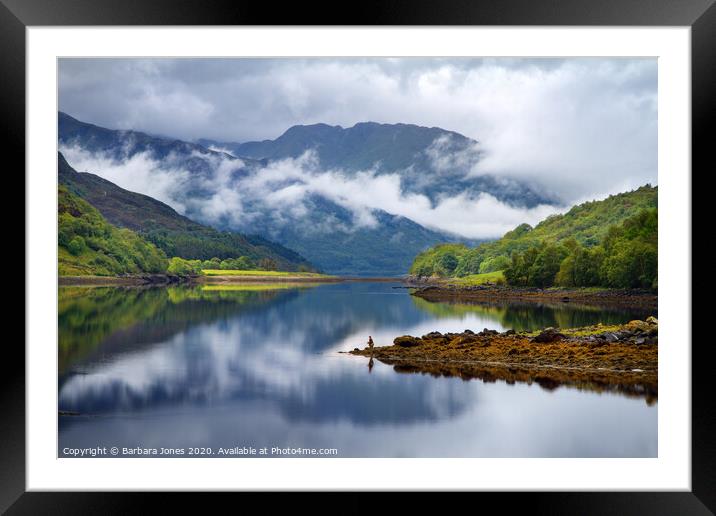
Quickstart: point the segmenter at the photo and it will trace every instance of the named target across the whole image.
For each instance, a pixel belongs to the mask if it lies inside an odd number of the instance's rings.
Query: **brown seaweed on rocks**
[[[486,382],[501,380],[510,383],[535,383],[550,391],[564,385],[601,392],[610,391],[646,398],[649,404],[657,399],[658,387],[658,320],[651,317],[643,321],[637,320],[621,325],[606,326],[600,324],[587,327],[566,329],[546,328],[540,331],[519,333],[509,330],[502,333],[486,329],[479,332],[468,330],[461,333],[442,333],[434,331],[420,337],[406,335],[395,338],[392,346],[375,347],[371,350],[355,348],[350,354],[371,357],[392,366],[399,373],[422,373],[437,376],[453,376],[465,379],[479,379]]]

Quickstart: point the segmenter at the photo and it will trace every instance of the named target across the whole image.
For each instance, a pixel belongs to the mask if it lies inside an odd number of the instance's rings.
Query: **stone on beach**
[[[564,339],[565,335],[559,332],[553,328],[550,327],[545,329],[533,339],[534,342],[543,343],[549,343]]]
[[[422,343],[421,339],[412,336],[404,335],[406,336],[401,336],[394,339],[393,344],[402,347],[412,347],[420,345]]]

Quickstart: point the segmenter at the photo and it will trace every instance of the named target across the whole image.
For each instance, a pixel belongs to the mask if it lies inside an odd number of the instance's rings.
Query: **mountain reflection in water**
[[[392,367],[376,361],[370,371],[367,359],[336,353],[364,346],[369,334],[378,346],[389,345],[396,335],[489,328],[498,330],[624,322],[643,314],[565,307],[453,305],[423,301],[389,283],[348,283],[316,285],[265,285],[157,288],[61,287],[59,299],[59,410],[80,415],[60,417],[60,447],[104,443],[108,446],[268,446],[337,447],[341,456],[656,456],[657,406],[612,393],[599,394],[566,387],[544,389],[537,384],[471,381],[417,374],[396,374]]]

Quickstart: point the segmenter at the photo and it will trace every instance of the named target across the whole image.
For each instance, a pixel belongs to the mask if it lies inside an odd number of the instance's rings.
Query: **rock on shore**
[[[477,332],[468,329],[461,333],[443,333],[434,331],[419,337],[407,335],[396,337],[391,346],[355,349],[350,354],[371,357],[405,371],[409,370],[419,372],[454,371],[455,375],[464,377],[469,370],[480,370],[489,364],[492,376],[500,377],[499,370],[513,376],[517,367],[524,375],[531,371],[543,378],[563,383],[578,378],[584,381],[599,377],[601,384],[621,385],[640,386],[636,391],[656,396],[658,356],[658,320],[652,316],[645,320],[634,320],[622,325],[598,325],[568,329],[548,328],[533,332],[498,331],[486,328]]]

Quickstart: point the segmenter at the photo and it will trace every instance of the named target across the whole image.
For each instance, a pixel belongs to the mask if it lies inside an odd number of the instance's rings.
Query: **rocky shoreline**
[[[170,274],[131,274],[133,275],[115,276],[58,276],[58,284],[61,286],[134,286],[171,285],[187,283],[192,283],[196,281],[196,277],[188,277]]]
[[[519,301],[547,303],[570,303],[589,306],[634,308],[647,309],[657,314],[658,305],[658,293],[647,290],[575,288],[551,288],[545,289],[525,287],[514,287],[495,285],[461,286],[439,283],[424,284],[412,282],[408,285],[414,288],[411,294],[426,300],[435,302],[446,301],[485,301],[489,302],[508,301]]]
[[[309,277],[297,275],[278,276],[266,275],[247,276],[237,275],[214,275],[210,276],[198,275],[152,274],[132,274],[120,276],[59,276],[58,283],[63,286],[162,286],[184,284],[194,285],[199,284],[228,284],[261,283],[329,283],[344,281],[341,277]]]
[[[395,282],[397,278],[372,278],[329,276],[314,276],[288,275],[284,276],[266,275],[218,275],[206,276],[202,275],[184,276],[169,274],[130,274],[121,276],[58,276],[58,283],[62,286],[160,286],[182,284],[219,284],[284,283],[304,283],[309,284],[351,282]]]
[[[461,333],[442,333],[435,331],[419,337],[405,335],[395,338],[392,346],[356,349],[348,353],[376,359],[392,366],[398,372],[416,372],[442,376],[456,376],[465,379],[477,378],[485,381],[534,382],[549,390],[564,385],[598,391],[616,391],[633,396],[644,397],[650,403],[658,398],[658,320],[650,316],[646,321],[635,320],[623,325],[608,326],[599,324],[594,326],[566,329],[547,328],[536,332],[517,332],[510,330],[501,333],[494,330],[485,329],[477,333],[467,329]]]

